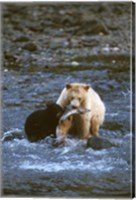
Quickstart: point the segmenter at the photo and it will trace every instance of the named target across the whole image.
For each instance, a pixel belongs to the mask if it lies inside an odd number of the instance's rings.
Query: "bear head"
[[[62,115],[64,113],[64,109],[59,105],[55,103],[50,102],[52,103],[47,103],[46,116],[48,112],[49,115],[47,116],[53,119],[55,116],[56,121],[58,119],[59,121],[59,119]]]
[[[74,108],[80,108],[78,107],[83,106],[87,98],[88,91],[90,87],[90,86],[86,84],[74,83],[68,83],[67,85],[66,83],[67,95],[68,101],[70,105]]]

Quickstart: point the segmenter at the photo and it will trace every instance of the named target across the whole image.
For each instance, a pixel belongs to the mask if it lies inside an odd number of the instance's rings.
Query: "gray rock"
[[[33,51],[37,51],[38,49],[37,45],[33,43],[27,43],[27,44],[23,46],[23,49],[33,52]]]
[[[20,36],[16,38],[15,37],[14,42],[28,42],[30,39],[28,37],[24,36]]]
[[[94,137],[89,138],[87,142],[87,147],[91,148],[95,150],[98,150],[110,148],[116,145],[114,144],[107,139],[106,138],[93,136]]]

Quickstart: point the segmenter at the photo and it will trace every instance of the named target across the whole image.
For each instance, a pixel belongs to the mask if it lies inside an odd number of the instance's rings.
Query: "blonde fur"
[[[79,137],[83,139],[85,139],[91,137],[91,135],[99,135],[99,129],[102,124],[103,124],[105,116],[105,106],[103,102],[97,92],[94,91],[91,87],[86,84],[76,83],[69,83],[71,84],[67,84],[65,88],[62,91],[56,103],[63,107],[63,108],[67,108],[65,107],[70,104],[71,105],[74,107],[80,107],[80,106],[86,109],[91,110],[91,112],[84,113],[84,114],[80,116],[80,119],[81,123],[78,122],[76,118],[76,116],[73,116],[74,119],[72,123],[74,123],[76,124],[76,131],[78,131],[80,132]],[[74,132],[75,129],[73,124],[72,128],[72,132]],[[64,127],[68,125],[66,124],[65,124]]]

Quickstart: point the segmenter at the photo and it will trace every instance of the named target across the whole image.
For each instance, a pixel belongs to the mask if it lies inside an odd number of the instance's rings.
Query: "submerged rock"
[[[28,43],[24,45],[23,48],[24,49],[30,51],[31,52],[39,50],[38,49],[37,45],[33,43]]]
[[[116,145],[114,144],[107,139],[106,138],[93,136],[94,137],[89,138],[87,142],[87,147],[97,150],[105,149],[110,148]]]

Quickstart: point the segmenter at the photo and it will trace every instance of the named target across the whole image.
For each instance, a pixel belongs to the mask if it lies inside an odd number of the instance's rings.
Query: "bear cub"
[[[41,140],[50,135],[53,134],[55,135],[56,128],[58,124],[59,120],[62,115],[64,111],[62,107],[59,105],[55,103],[50,103],[52,104],[48,104],[46,109],[40,110],[35,111],[28,116],[25,122],[25,126],[24,127],[27,138],[30,142],[35,142]]]

